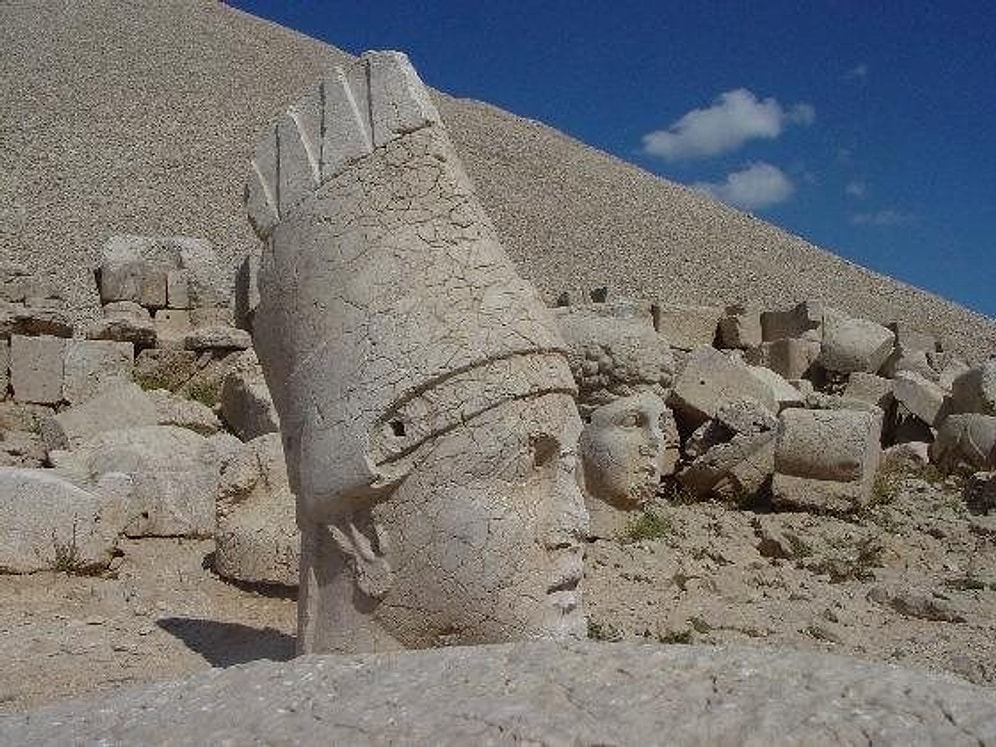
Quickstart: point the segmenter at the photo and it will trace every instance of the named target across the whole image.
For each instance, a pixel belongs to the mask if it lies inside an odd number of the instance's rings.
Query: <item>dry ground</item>
[[[649,639],[669,643],[733,643],[825,651],[957,674],[981,685],[996,686],[996,517],[969,514],[954,485],[909,477],[893,488],[890,502],[873,508],[854,521],[798,514],[766,514],[732,509],[717,504],[661,505],[629,535],[588,545],[586,594],[592,637],[602,639]],[[295,603],[289,592],[233,587],[206,569],[212,541],[147,539],[122,543],[122,556],[107,577],[91,578],[52,573],[0,577],[0,713],[20,711],[49,702],[133,684],[177,678],[213,666],[227,666],[259,658],[286,659],[294,654]]]

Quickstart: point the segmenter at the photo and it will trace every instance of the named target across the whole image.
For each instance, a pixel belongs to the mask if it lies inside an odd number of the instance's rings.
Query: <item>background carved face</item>
[[[645,392],[616,400],[595,410],[581,437],[581,452],[586,491],[593,497],[621,508],[636,508],[652,498],[659,484],[666,440],[661,418],[670,411],[657,394]]]
[[[418,461],[392,497],[374,508],[374,520],[383,528],[388,542],[383,551],[393,573],[393,583],[373,613],[381,626],[408,648],[499,641],[522,638],[585,635],[579,584],[583,571],[580,541],[587,528],[587,516],[576,480],[576,448],[581,426],[573,400],[568,395],[550,394],[526,400],[512,400],[488,411],[439,438],[428,453]]]

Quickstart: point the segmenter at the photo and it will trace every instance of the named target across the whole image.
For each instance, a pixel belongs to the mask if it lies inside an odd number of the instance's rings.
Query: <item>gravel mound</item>
[[[57,279],[80,317],[92,316],[97,303],[90,274],[104,241],[113,233],[197,235],[211,240],[231,268],[255,245],[242,206],[244,168],[258,131],[275,117],[323,67],[344,59],[345,52],[214,2],[175,0],[143,4],[140,11],[124,0],[95,0],[67,5],[25,0],[0,6],[0,140],[0,250],[9,264]],[[630,294],[688,303],[747,302],[772,309],[815,295],[854,314],[885,322],[902,320],[933,334],[974,360],[996,348],[996,322],[941,299],[855,266],[755,218],[588,147],[542,125],[476,102],[439,95],[439,104],[459,151],[514,259],[550,301],[563,290],[608,285]]]

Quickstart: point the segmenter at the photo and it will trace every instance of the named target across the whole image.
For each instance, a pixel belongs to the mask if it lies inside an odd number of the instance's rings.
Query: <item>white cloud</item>
[[[913,214],[900,212],[895,210],[887,209],[868,213],[859,213],[851,216],[851,223],[856,225],[889,226],[903,225],[913,223],[917,221],[917,216]]]
[[[844,78],[846,80],[863,80],[867,78],[869,70],[868,65],[864,63],[861,63],[852,68],[845,73]]]
[[[748,210],[759,209],[783,202],[789,198],[795,191],[794,183],[778,168],[768,163],[760,162],[752,164],[740,171],[729,174],[724,181],[716,183],[700,182],[691,186],[712,195],[723,202]]]
[[[845,194],[849,196],[861,199],[865,197],[867,193],[867,184],[860,180],[855,180],[848,183],[845,187]]]
[[[759,138],[776,139],[789,124],[808,125],[815,120],[815,109],[809,104],[799,103],[786,110],[776,99],[770,97],[760,101],[750,90],[741,88],[723,93],[708,108],[692,110],[671,124],[667,129],[650,132],[643,137],[643,146],[646,153],[670,160],[709,156],[735,150],[749,140]]]

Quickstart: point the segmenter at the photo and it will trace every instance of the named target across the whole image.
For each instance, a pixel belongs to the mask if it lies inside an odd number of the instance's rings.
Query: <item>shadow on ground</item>
[[[269,627],[259,629],[239,624],[197,618],[168,617],[157,620],[158,626],[184,643],[187,647],[201,655],[214,667],[225,667],[263,659],[278,661],[289,661],[295,654],[295,637]]]

